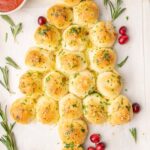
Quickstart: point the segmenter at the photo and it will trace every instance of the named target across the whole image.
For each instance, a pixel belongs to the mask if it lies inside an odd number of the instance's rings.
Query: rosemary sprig
[[[127,57],[118,64],[117,65],[120,69],[123,65],[124,67],[124,65],[127,61],[129,57],[128,55]]]
[[[7,42],[8,38],[8,33],[6,31],[5,36],[5,42]]]
[[[137,141],[137,132],[136,128],[133,128],[129,129],[130,133],[132,136],[135,142]]]
[[[8,121],[7,116],[6,110],[7,112],[7,107],[5,107],[5,111],[2,110],[1,105],[0,106],[0,117],[2,120],[0,123],[1,127],[4,129],[5,133],[5,135],[4,135],[0,138],[0,142],[5,145],[5,146],[7,149],[8,150],[17,150],[16,144],[13,131],[12,131],[15,125],[15,123],[11,124],[11,122],[9,125]]]
[[[108,4],[109,0],[104,0],[103,2],[106,7],[107,5]]]
[[[0,67],[0,71],[1,71],[3,77],[3,81],[1,80],[0,79],[0,83],[8,92],[12,92],[10,91],[9,80],[9,70],[7,66],[3,67]]]
[[[103,1],[105,6],[109,6],[111,14],[111,17],[113,21],[117,19],[126,9],[127,8],[122,8],[121,6],[123,2],[122,0],[115,0],[115,3],[114,3],[110,0],[105,0]]]
[[[9,26],[15,26],[15,24],[13,20],[7,15],[1,15],[2,19],[3,19],[9,24],[11,25]]]
[[[19,65],[10,57],[6,57],[5,60],[6,58],[6,63],[11,66],[12,66],[17,69],[20,69]]]
[[[2,19],[6,21],[10,26],[11,31],[15,41],[17,36],[20,32],[21,32],[23,27],[22,24],[23,23],[20,23],[16,25],[12,19],[12,18],[7,15],[1,15]]]

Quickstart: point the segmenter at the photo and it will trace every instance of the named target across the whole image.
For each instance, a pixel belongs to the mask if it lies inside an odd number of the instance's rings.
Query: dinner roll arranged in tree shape
[[[82,103],[81,99],[72,94],[69,94],[65,96],[60,100],[59,105],[60,118],[61,117],[67,119],[76,119],[81,118],[83,114],[82,107]]]
[[[64,50],[66,51],[62,50],[64,51],[60,51],[56,56],[56,68],[63,73],[67,75],[69,75],[80,72],[81,71],[86,69],[87,67],[87,61],[85,57],[84,53],[80,52],[71,52]]]
[[[52,124],[57,123],[58,119],[59,119],[58,104],[56,101],[51,98],[47,96],[44,96],[40,97],[36,106],[36,117],[38,121],[44,124]]]
[[[91,69],[99,73],[107,71],[111,71],[114,70],[114,67],[116,63],[116,54],[114,50],[107,48],[96,48],[89,50],[89,54],[90,64]]]
[[[69,79],[69,91],[74,94],[78,96],[79,97],[83,98],[89,94],[95,91],[96,87],[96,82],[95,78],[96,76],[91,71],[87,70],[71,75]]]
[[[99,9],[96,3],[92,1],[84,1],[82,2],[78,5],[74,7],[74,23],[76,24],[83,25],[81,26],[87,25],[89,27],[97,22],[99,17]]]
[[[44,24],[46,25],[42,25],[38,27],[36,31],[34,36],[35,38],[35,40],[38,46],[45,49],[50,50],[56,50],[60,47],[61,41],[61,35],[59,30],[54,26],[49,24]]]
[[[132,104],[131,103],[128,99],[128,98],[122,95],[119,95],[115,100],[111,102],[111,104],[108,108],[108,114],[109,118],[108,119],[109,123],[111,123],[113,125],[119,125],[127,123],[130,121],[131,121],[131,120],[133,116]]]
[[[91,40],[94,46],[99,47],[112,47],[114,44],[116,40],[117,36],[116,32],[114,28],[114,27],[111,22],[107,22],[101,21],[102,22],[97,22],[99,23],[95,24],[90,33]]]
[[[107,99],[112,100],[117,97],[120,93],[122,89],[122,85],[121,78],[119,74],[115,72],[106,72],[99,74],[99,75],[97,79],[97,88],[100,93]]]
[[[59,100],[65,95],[68,93],[68,88],[69,90],[68,84],[68,80],[66,76],[65,76],[61,73],[57,71],[53,71],[53,72],[48,73],[45,77],[43,81],[43,88],[45,92],[46,95],[58,101]]]
[[[61,119],[58,126],[59,134],[61,139],[63,143],[68,144],[80,145],[84,143],[86,137],[88,132],[88,129],[86,124],[85,121],[77,119],[78,120],[73,120]]]
[[[122,87],[122,83],[120,75],[115,70],[117,56],[113,46],[116,40],[117,36],[115,29],[111,21],[99,21],[100,12],[96,3],[91,0],[61,0],[61,4],[55,4],[48,9],[47,14],[46,23],[38,27],[35,32],[34,37],[36,42],[36,46],[29,49],[26,54],[25,63],[30,70],[25,73],[20,77],[19,88],[20,90],[25,96],[16,100],[12,105],[10,111],[11,116],[16,122],[24,124],[29,123],[35,119],[42,124],[56,124],[58,121],[58,130],[62,145],[61,150],[84,150],[83,145],[88,133],[88,128],[87,123],[100,125],[108,121],[112,125],[120,125],[128,122],[132,119],[133,115],[131,103],[128,98],[120,94]]]
[[[36,112],[35,114],[35,103],[34,99],[33,99],[29,97],[22,97],[24,98],[20,98],[15,101],[14,102],[11,106],[10,111],[11,116],[17,123],[26,124],[27,124],[34,120]]]
[[[35,47],[31,48],[30,48],[27,53],[25,59],[25,63],[30,69],[40,71],[50,71],[54,70],[55,66],[55,55],[54,51],[49,51],[41,48]]]
[[[89,43],[89,39],[88,34],[89,34],[87,30],[85,30],[87,29],[83,27],[78,25],[73,25],[69,26],[64,32],[63,35],[63,48],[70,51],[85,51]]]
[[[32,70],[28,71],[21,76],[20,79],[19,84],[19,88],[22,93],[29,95],[36,93],[42,93],[42,81],[44,74],[40,72],[36,71],[30,71]]]
[[[107,105],[109,104],[107,100],[102,97],[99,93],[95,93],[93,94],[92,94],[86,97],[83,101],[83,109],[84,115],[88,122],[94,124],[101,124],[107,121]]]
[[[55,26],[59,29],[64,29],[70,25],[72,23],[73,19],[73,15],[72,8],[65,6],[67,5],[61,4],[57,4],[48,9],[47,14],[47,19],[49,23]]]

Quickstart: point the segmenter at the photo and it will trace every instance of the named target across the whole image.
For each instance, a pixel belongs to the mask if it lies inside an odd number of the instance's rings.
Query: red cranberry
[[[95,148],[90,146],[90,148],[89,146],[87,150],[97,150]]]
[[[39,25],[43,25],[46,24],[47,21],[45,17],[41,16],[38,18],[38,23]]]
[[[104,144],[106,143],[102,142],[96,145],[96,150],[105,150],[106,145]]]
[[[137,103],[133,103],[132,106],[134,114],[135,113],[139,113],[141,109],[140,105]]]
[[[95,143],[99,143],[100,142],[100,138],[101,138],[99,134],[92,134],[90,137],[91,142]]]
[[[121,35],[118,40],[121,45],[127,43],[129,39],[130,38],[126,35]]]
[[[119,29],[119,33],[122,35],[126,35],[127,29],[125,26],[123,26]]]

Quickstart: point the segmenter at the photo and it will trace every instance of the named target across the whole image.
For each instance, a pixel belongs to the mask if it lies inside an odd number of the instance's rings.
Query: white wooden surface
[[[102,126],[90,126],[90,133],[97,132],[102,134],[103,139],[108,145],[107,150],[150,150],[150,91],[149,93],[150,86],[150,29],[150,0],[124,0],[124,4],[127,9],[126,13],[115,22],[117,29],[122,25],[126,25],[129,29],[128,33],[130,36],[130,41],[127,45],[121,46],[116,44],[115,48],[118,54],[118,62],[124,58],[128,55],[129,59],[126,65],[122,68],[118,70],[124,79],[124,89],[129,89],[126,93],[123,89],[123,93],[129,97],[133,102],[135,101],[139,102],[142,106],[142,110],[140,114],[135,116],[132,122],[126,125],[122,126],[112,127],[106,124]],[[55,2],[55,0],[29,0],[25,7],[18,12],[11,15],[15,20],[17,22],[23,22],[24,27],[24,31],[18,38],[18,42],[14,43],[11,35],[9,31],[8,43],[4,43],[4,35],[9,29],[8,25],[0,18],[0,66],[6,65],[4,59],[6,56],[10,56],[14,58],[19,64],[23,70],[16,70],[10,67],[11,83],[11,87],[16,94],[10,95],[0,86],[0,102],[4,107],[7,103],[8,107],[15,99],[21,95],[18,89],[18,80],[20,75],[27,69],[24,64],[24,55],[27,50],[30,46],[34,46],[33,34],[37,25],[37,17],[41,15],[45,15],[47,8]],[[17,124],[14,131],[17,139],[18,150],[61,150],[60,143],[57,131],[57,127],[44,126],[38,123],[32,123],[32,124],[25,126]],[[129,128],[136,127],[138,132],[138,139],[137,144],[135,144],[129,133]],[[97,1],[101,9],[101,19],[110,19],[107,11],[103,7],[100,0]],[[91,145],[88,139],[84,147]],[[0,150],[5,150],[4,146],[0,144]],[[0,136],[3,132],[2,127],[0,129]],[[129,19],[128,21],[124,18],[129,15]]]

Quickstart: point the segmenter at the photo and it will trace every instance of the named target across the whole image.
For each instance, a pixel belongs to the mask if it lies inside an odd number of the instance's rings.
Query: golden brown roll
[[[75,145],[79,145],[83,144],[87,135],[88,131],[88,129],[86,123],[82,120],[70,120],[64,119],[66,120],[60,120],[58,130],[59,130],[59,134],[61,139],[63,143],[67,144],[71,144],[71,143]]]
[[[119,95],[122,89],[122,84],[120,75],[116,72],[105,72],[100,74],[99,75],[97,81],[97,88],[100,93],[107,99],[113,100],[115,98]]]
[[[133,116],[132,104],[131,103],[128,99],[128,98],[122,95],[119,95],[115,100],[111,102],[111,104],[108,108],[108,113],[109,117],[108,121],[113,125],[119,125],[127,123],[130,121],[131,121],[131,120]]]
[[[11,106],[10,111],[11,116],[17,123],[26,124],[27,124],[34,120],[35,116],[35,104],[34,100],[29,97],[22,97],[24,98],[20,98],[15,101]]]
[[[76,119],[81,118],[83,114],[82,109],[82,103],[81,99],[72,94],[67,94],[69,95],[65,95],[60,101],[59,104],[59,108],[60,116],[61,118],[70,119]]]
[[[91,69],[99,73],[105,72],[106,71],[110,71],[114,70],[114,67],[116,63],[116,55],[115,51],[109,48],[95,48],[89,51],[89,53],[90,65]]]
[[[64,32],[63,35],[63,43],[62,41],[63,45],[62,43],[64,49],[71,51],[85,51],[88,45],[89,41],[88,32],[84,27],[77,25],[73,25],[69,26]]]
[[[30,69],[38,71],[50,71],[54,70],[55,66],[55,55],[54,51],[49,51],[41,48],[35,47],[31,48],[30,48],[27,53],[26,55],[25,62],[25,63]]]
[[[117,36],[117,34],[112,23],[113,22],[108,22],[100,21],[102,22],[97,22],[99,23],[95,24],[91,31],[91,40],[94,46],[99,47],[112,47],[114,44],[116,40]]]
[[[101,95],[97,93],[93,93],[95,94],[92,94],[86,97],[83,101],[84,115],[88,122],[92,123],[93,124],[101,124],[107,121],[107,107],[108,101],[101,96]]]
[[[74,7],[74,22],[75,24],[84,25],[90,26],[97,22],[99,15],[99,9],[96,3],[92,1],[84,1],[82,2],[78,5]]]
[[[96,88],[96,84],[95,75],[91,72],[88,70],[87,70],[71,75],[69,81],[69,91],[74,94],[78,96],[79,97],[83,98],[94,91]]]
[[[63,50],[64,51],[62,51],[56,55],[56,68],[63,73],[69,76],[70,75],[86,69],[87,67],[87,63],[84,53],[80,52],[71,52]]]
[[[58,103],[54,100],[52,98],[45,96],[41,96],[43,97],[40,97],[36,106],[36,117],[38,121],[44,124],[52,124],[57,123],[57,122],[59,118]]]
[[[66,6],[67,5],[61,4],[57,4],[53,6],[48,9],[47,14],[47,18],[49,23],[55,26],[59,29],[64,29],[69,26],[72,22],[73,18],[73,13],[71,8]]]
[[[48,96],[58,101],[59,100],[65,95],[68,93],[68,81],[67,77],[66,77],[62,74],[56,71],[55,71],[48,73],[45,77],[43,83],[43,87],[46,94]]]
[[[19,82],[19,88],[21,92],[25,94],[30,95],[34,93],[42,93],[42,85],[43,73],[35,71],[28,71],[22,75]]]
[[[46,25],[42,25],[38,27],[35,33],[34,37],[36,42],[39,47],[49,50],[58,50],[60,46],[61,42],[61,35],[59,30],[54,26],[49,24],[44,24]]]

